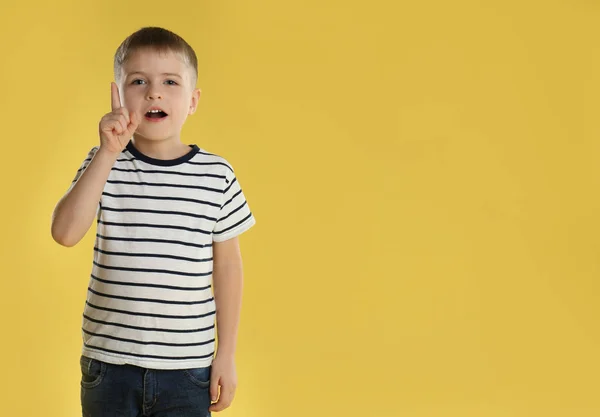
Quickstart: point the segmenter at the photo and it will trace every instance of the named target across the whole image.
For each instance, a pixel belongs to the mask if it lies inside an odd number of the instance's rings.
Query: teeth
[[[160,110],[151,110],[148,112],[153,113],[158,113],[162,111]]]

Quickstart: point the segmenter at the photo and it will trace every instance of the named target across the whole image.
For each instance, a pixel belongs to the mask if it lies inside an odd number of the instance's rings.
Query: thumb
[[[210,389],[211,401],[216,401],[218,396],[218,378],[211,378],[210,385]]]

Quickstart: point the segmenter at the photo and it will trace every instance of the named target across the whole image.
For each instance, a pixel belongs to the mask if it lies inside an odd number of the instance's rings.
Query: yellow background
[[[80,324],[91,265],[94,230],[74,249],[61,248],[50,237],[50,215],[90,148],[98,143],[97,122],[109,110],[113,52],[124,38],[142,26],[161,25],[183,36],[198,53],[203,94],[198,112],[186,124],[181,138],[227,158],[234,166],[258,224],[241,238],[245,269],[245,292],[237,355],[239,386],[233,406],[219,415],[233,417],[365,416],[370,417],[463,417],[600,416],[600,385],[599,182],[600,4],[596,1],[301,1],[71,1],[2,3],[0,17],[2,147],[1,260],[1,416],[80,416],[79,389]]]

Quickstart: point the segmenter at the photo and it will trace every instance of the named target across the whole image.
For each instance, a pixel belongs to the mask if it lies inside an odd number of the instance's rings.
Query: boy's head
[[[200,89],[195,88],[198,76],[198,67],[196,54],[187,42],[175,33],[159,27],[145,27],[132,34],[122,42],[115,53],[114,62],[114,76],[120,92],[121,104],[128,109],[130,113],[136,112],[143,118],[134,135],[151,140],[158,140],[178,137],[187,116],[195,113],[200,96]],[[150,115],[151,108],[160,108],[164,113]]]

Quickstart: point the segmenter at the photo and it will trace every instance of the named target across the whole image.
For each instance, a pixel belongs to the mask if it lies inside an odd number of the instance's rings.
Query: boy
[[[117,49],[114,62],[115,83],[111,83],[112,111],[102,118],[99,125],[100,145],[93,148],[77,173],[71,186],[54,210],[52,221],[52,236],[60,245],[73,246],[83,237],[97,217],[97,230],[94,258],[82,322],[81,401],[83,415],[89,417],[142,416],[165,417],[208,416],[229,406],[237,384],[234,358],[242,290],[242,261],[237,236],[254,225],[255,221],[231,166],[224,158],[204,151],[196,145],[184,145],[179,138],[186,117],[196,112],[201,90],[195,88],[197,77],[197,58],[192,48],[179,36],[162,28],[148,27],[131,34]]]

